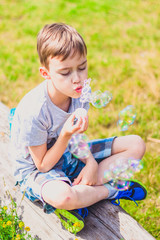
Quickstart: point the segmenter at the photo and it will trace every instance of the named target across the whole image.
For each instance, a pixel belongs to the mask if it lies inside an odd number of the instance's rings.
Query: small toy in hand
[[[105,180],[106,178],[110,184],[116,189],[120,191],[123,190],[128,189],[130,181],[126,181],[129,179],[135,174],[133,173],[140,171],[143,167],[141,160],[137,159],[130,159],[120,158],[116,160],[115,163],[110,164],[109,169],[105,171],[104,176]]]
[[[78,120],[78,118],[82,117],[86,117],[87,116],[87,112],[86,109],[82,108],[77,108],[75,112],[75,116],[74,123],[75,125]]]

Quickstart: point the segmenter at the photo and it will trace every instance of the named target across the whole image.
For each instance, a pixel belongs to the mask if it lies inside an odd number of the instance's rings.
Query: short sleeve
[[[29,117],[25,118],[24,117],[24,121],[21,121],[20,131],[19,140],[23,142],[25,146],[36,146],[44,144],[46,141],[47,143],[47,127],[45,121],[41,119],[40,115],[39,117],[35,118],[36,117],[28,118]]]

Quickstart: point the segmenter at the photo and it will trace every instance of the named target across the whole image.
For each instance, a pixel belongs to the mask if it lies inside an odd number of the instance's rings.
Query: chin
[[[80,98],[81,94],[82,93],[77,93],[72,96],[71,97],[76,99],[79,98]]]
[[[73,96],[72,98],[76,99],[80,98],[80,96]]]

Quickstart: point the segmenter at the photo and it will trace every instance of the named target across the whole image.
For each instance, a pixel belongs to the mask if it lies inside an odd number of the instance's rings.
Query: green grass
[[[45,24],[55,22],[64,22],[69,24],[76,28],[84,38],[88,47],[89,77],[95,80],[92,83],[92,90],[109,90],[113,95],[113,100],[106,108],[98,109],[91,107],[90,112],[90,126],[87,132],[90,139],[118,135],[138,134],[144,139],[147,145],[147,150],[144,159],[144,169],[135,177],[139,180],[141,180],[148,190],[148,196],[146,200],[139,204],[138,208],[133,204],[124,203],[123,207],[130,214],[148,231],[156,238],[160,240],[160,198],[159,194],[160,190],[160,179],[159,175],[160,169],[160,149],[159,144],[153,141],[149,141],[148,137],[160,139],[160,48],[160,5],[159,1],[153,0],[81,0],[77,1],[73,0],[38,0],[0,0],[0,59],[1,64],[0,71],[0,100],[10,107],[15,107],[23,95],[43,80],[38,73],[39,63],[38,56],[36,50],[36,37],[38,32]],[[136,106],[137,116],[135,123],[125,132],[119,132],[117,126],[118,112],[128,105],[132,105]]]

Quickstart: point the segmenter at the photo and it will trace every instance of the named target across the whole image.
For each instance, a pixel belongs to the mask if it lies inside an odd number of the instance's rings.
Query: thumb
[[[74,179],[73,186],[76,185],[78,185],[80,183],[81,179],[81,175],[79,174],[77,178]]]
[[[75,114],[74,112],[71,116],[71,121],[73,126],[75,123],[75,118],[76,120]]]

